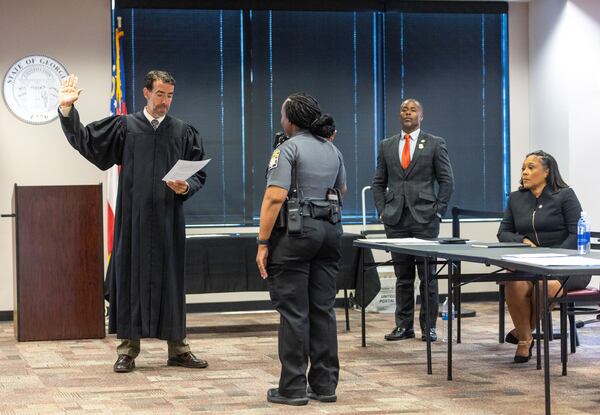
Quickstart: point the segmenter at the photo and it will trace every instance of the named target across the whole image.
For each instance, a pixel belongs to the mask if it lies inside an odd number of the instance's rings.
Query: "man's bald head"
[[[406,104],[412,103],[413,104],[420,108],[421,112],[423,112],[423,108],[420,102],[417,100],[413,98],[406,98],[401,104],[401,108]]]
[[[412,98],[408,98],[403,101],[400,108],[400,119],[402,127],[402,131],[405,133],[411,133],[416,130],[420,128],[421,123],[423,119],[423,110],[422,106],[418,100]]]

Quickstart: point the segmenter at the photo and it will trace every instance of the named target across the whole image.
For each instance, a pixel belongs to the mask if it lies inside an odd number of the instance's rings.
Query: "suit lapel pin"
[[[421,142],[422,143],[424,144],[426,141],[425,139],[422,139]]]
[[[424,147],[424,145],[423,144],[419,144],[419,149],[423,149]]]

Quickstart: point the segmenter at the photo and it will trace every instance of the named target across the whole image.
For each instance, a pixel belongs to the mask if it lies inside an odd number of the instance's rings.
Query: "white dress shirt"
[[[144,107],[143,112],[144,116],[147,118],[150,123],[155,119],[158,120],[159,123],[157,127],[161,125],[159,124],[163,121],[166,116],[166,115],[161,116],[163,117],[156,118],[151,115],[147,110],[146,107]]]
[[[418,129],[409,134],[411,138],[410,143],[410,157],[411,161],[412,161],[416,146],[418,137],[420,133],[420,129]],[[405,137],[407,133],[406,134],[403,130],[401,133],[402,134],[401,139],[399,142],[399,159],[402,160],[402,154],[405,143]]]

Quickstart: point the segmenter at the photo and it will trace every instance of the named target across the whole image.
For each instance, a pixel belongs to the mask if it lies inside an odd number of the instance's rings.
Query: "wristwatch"
[[[269,245],[269,241],[268,239],[264,240],[260,239],[259,238],[257,235],[256,241],[258,245]]]

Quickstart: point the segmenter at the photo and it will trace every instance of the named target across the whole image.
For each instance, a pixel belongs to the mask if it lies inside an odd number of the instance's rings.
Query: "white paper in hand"
[[[211,159],[197,161],[179,160],[163,178],[162,180],[166,182],[169,181],[182,180],[186,180],[197,172],[204,168],[210,161]]]

